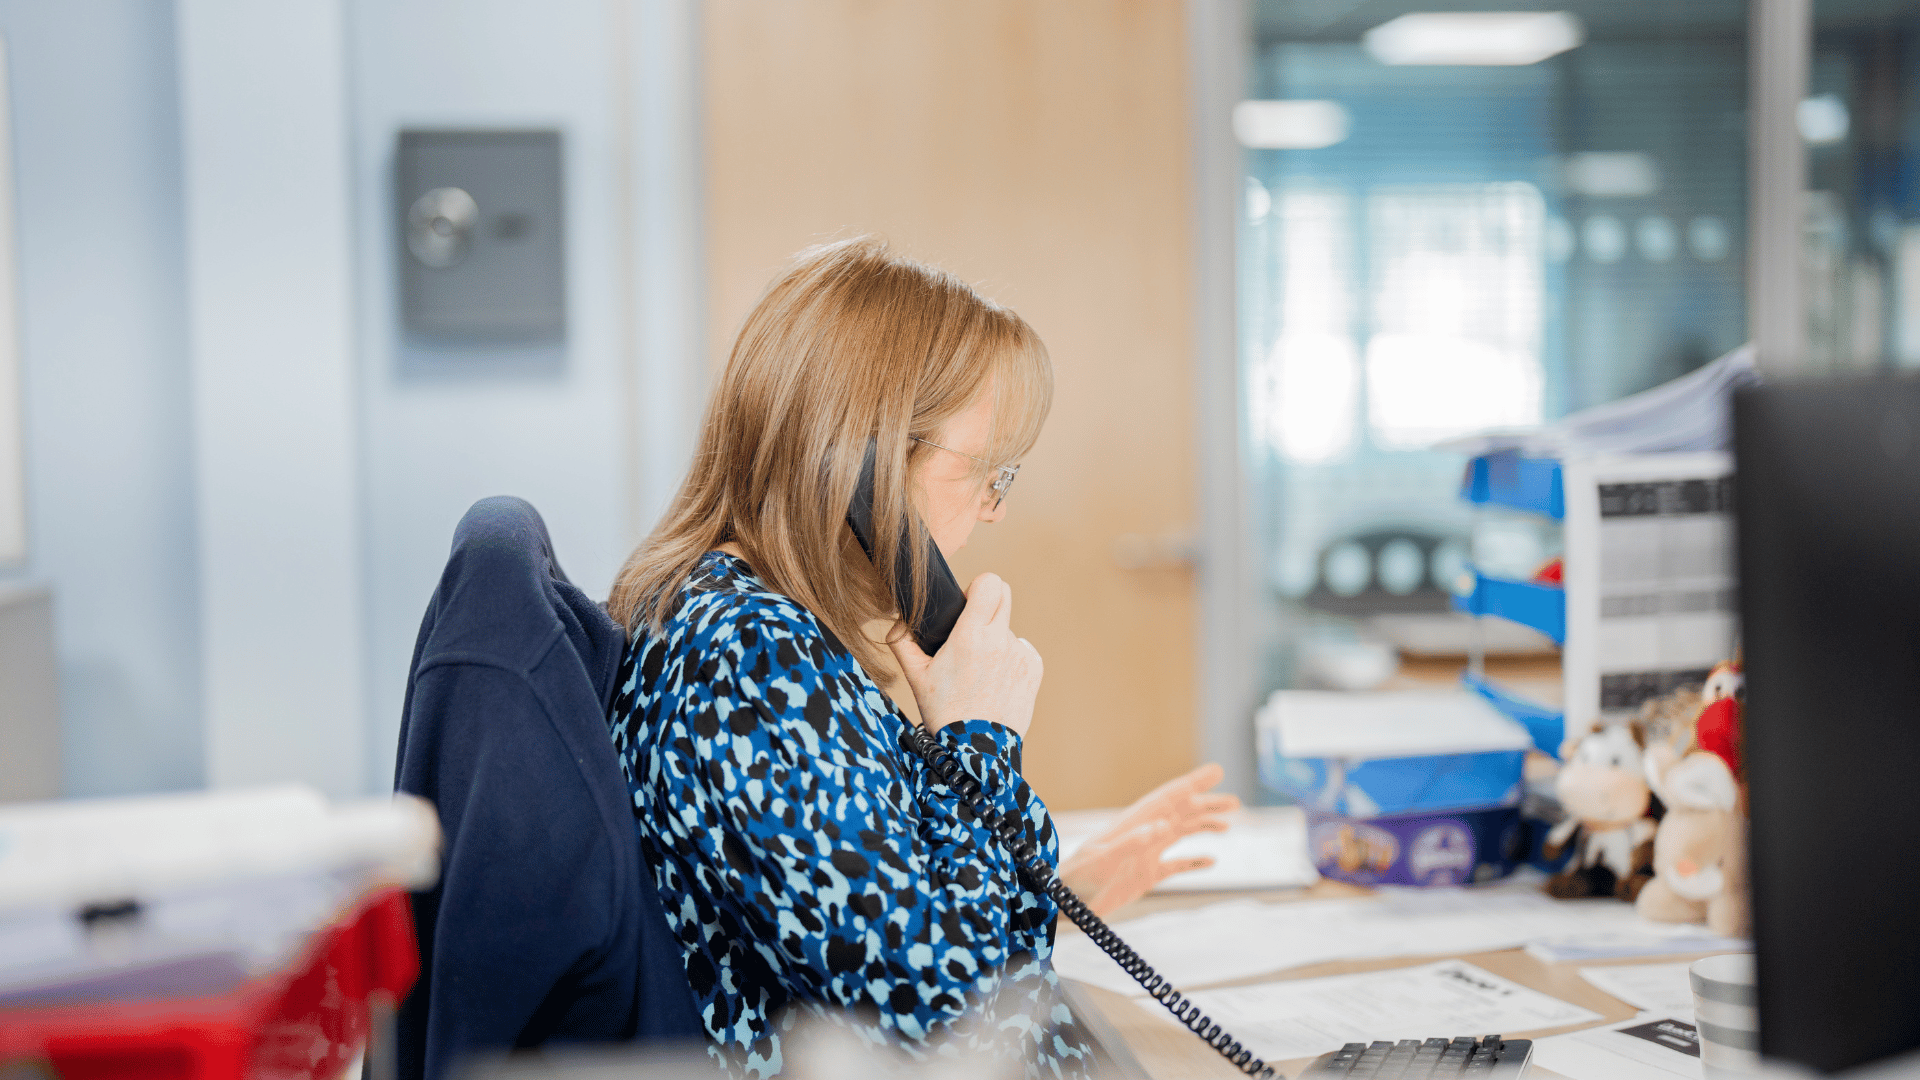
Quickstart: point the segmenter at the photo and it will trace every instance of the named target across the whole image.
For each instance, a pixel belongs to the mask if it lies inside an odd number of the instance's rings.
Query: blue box
[[[1479,695],[1463,690],[1369,693],[1279,691],[1272,695],[1256,720],[1261,777],[1266,784],[1310,810],[1364,819],[1388,816],[1517,806],[1521,799],[1523,761],[1534,740],[1530,732]]]

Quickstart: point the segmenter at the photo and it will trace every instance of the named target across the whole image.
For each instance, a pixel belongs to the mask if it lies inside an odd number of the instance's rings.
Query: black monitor
[[[1750,797],[1752,880],[1762,1052],[1827,1073],[1920,1047],[1920,377],[1772,384],[1739,393],[1734,408],[1739,575],[1746,672],[1746,763]]]

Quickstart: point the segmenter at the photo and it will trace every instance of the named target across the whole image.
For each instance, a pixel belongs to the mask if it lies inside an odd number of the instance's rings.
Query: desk
[[[1212,1049],[1186,1030],[1152,1016],[1140,1007],[1141,1000],[1156,1009],[1162,1008],[1147,999],[1131,999],[1103,989],[1076,983],[1072,989],[1075,1002],[1090,1006],[1099,1015],[1086,1018],[1097,1034],[1110,1044],[1116,1036],[1152,1080],[1183,1080],[1187,1078],[1231,1078],[1241,1075]],[[1547,964],[1516,948],[1497,951],[1328,962],[1217,984],[1231,986],[1405,967],[1447,958],[1459,958],[1525,986],[1602,1014],[1601,1024],[1633,1018],[1637,1010],[1592,986],[1577,973],[1580,967],[1606,966],[1607,961]],[[1115,923],[1156,912],[1193,908],[1228,899],[1249,898],[1280,904],[1309,899],[1331,899],[1366,896],[1369,890],[1324,880],[1307,889],[1260,892],[1157,893],[1122,909],[1109,921]],[[1534,1038],[1599,1025],[1583,1024],[1553,1029],[1503,1032],[1509,1038]],[[1295,1076],[1312,1058],[1270,1062],[1282,1076]],[[1636,958],[1610,962],[1622,964],[1691,960],[1698,956]],[[1528,1075],[1549,1080],[1560,1075],[1533,1065]],[[1078,934],[1078,929],[1062,921],[1061,934]],[[1451,1036],[1457,1032],[1434,1032],[1430,1035]]]

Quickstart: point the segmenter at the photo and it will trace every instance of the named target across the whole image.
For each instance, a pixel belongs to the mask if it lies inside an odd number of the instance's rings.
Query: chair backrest
[[[445,837],[442,876],[433,889],[415,896],[414,910],[423,963],[419,983],[399,1012],[395,1050],[401,1077],[440,1080],[466,1056],[547,1042],[687,1038],[703,1035],[681,959],[639,847],[639,833],[609,735],[607,714],[625,640],[623,630],[559,571],[542,518],[523,500],[500,497],[476,502],[456,529],[452,553],[422,624],[409,677],[396,766],[395,789],[423,796],[437,807]]]

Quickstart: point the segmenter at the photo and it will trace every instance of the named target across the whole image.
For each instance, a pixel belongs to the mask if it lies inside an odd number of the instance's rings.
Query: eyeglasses
[[[998,475],[990,486],[996,497],[994,509],[998,508],[1016,478],[1021,466],[1017,464],[1011,465],[997,465],[987,460],[942,445],[920,437],[909,436],[910,440],[953,453],[986,466],[997,471]]]

